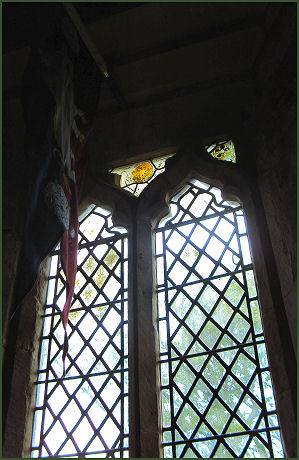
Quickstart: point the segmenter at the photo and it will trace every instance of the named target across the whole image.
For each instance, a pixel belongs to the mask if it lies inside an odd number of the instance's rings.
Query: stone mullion
[[[155,282],[154,267],[154,241],[152,227],[149,220],[140,219],[136,219],[136,262],[135,266],[136,274],[135,280],[137,316],[137,357],[139,388],[138,395],[139,399],[138,403],[139,409],[139,429],[140,443],[138,457],[143,458],[158,458],[162,457],[161,444],[160,389],[160,383],[158,361],[157,303],[154,287]]]

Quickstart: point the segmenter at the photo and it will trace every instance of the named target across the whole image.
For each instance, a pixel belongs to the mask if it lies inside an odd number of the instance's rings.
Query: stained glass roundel
[[[112,173],[120,176],[120,187],[124,189],[137,197],[138,197],[147,186],[152,181],[159,175],[165,171],[165,166],[166,160],[174,155],[174,152],[169,154],[129,165],[122,166],[111,170]]]
[[[133,180],[137,183],[144,183],[148,181],[154,173],[154,169],[153,165],[149,162],[144,162],[136,166],[132,172],[132,176]]]

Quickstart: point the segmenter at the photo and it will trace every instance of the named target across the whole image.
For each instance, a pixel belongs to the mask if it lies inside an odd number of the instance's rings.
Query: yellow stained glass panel
[[[132,178],[134,182],[139,183],[144,183],[148,181],[152,176],[154,173],[154,169],[153,165],[149,162],[145,162],[138,165],[133,169],[132,174]]]
[[[110,171],[111,172],[120,176],[119,184],[121,188],[126,190],[134,195],[138,197],[151,181],[155,179],[158,175],[163,173],[165,170],[165,166],[166,160],[174,155],[174,152],[163,156],[132,164],[116,168]]]

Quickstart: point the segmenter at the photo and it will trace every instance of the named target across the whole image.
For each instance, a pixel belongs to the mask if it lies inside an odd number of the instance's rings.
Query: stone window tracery
[[[262,326],[243,209],[239,203],[223,199],[220,189],[200,180],[191,178],[181,184],[179,193],[171,193],[167,206],[171,210],[161,219],[157,218],[164,204],[157,206],[155,192],[163,186],[166,156],[162,158],[161,171],[157,174],[143,162],[133,164],[129,174],[136,182],[130,192],[140,198],[129,203],[125,215],[128,231],[113,226],[114,216],[119,211],[117,194],[107,202],[116,204],[113,213],[93,206],[81,222],[80,243],[82,253],[76,294],[70,317],[71,334],[79,333],[79,328],[87,314],[96,325],[88,338],[83,339],[83,349],[89,350],[94,357],[84,379],[98,379],[103,369],[91,376],[98,357],[100,366],[105,367],[108,375],[101,388],[90,385],[93,393],[89,404],[81,410],[76,388],[72,393],[62,387],[64,394],[79,407],[78,419],[72,428],[63,427],[61,410],[51,416],[60,423],[64,439],[62,445],[51,450],[44,445],[50,426],[35,443],[32,456],[107,457],[212,457],[233,456],[280,457],[284,456]],[[103,356],[105,345],[100,339],[95,346],[89,343],[98,331],[107,336],[109,345],[117,349],[119,359],[115,367],[107,369]],[[168,177],[167,187],[171,186],[171,177],[188,177],[189,165],[179,160]],[[88,439],[79,446],[73,435],[83,419],[88,421]],[[118,394],[110,407],[100,393],[107,389],[110,381],[117,389]],[[109,331],[104,323],[109,311],[120,317],[116,329]],[[106,414],[98,425],[88,412],[98,404]],[[111,279],[121,284],[119,294],[110,299],[106,287]],[[148,195],[135,187],[137,182],[145,186],[158,175],[156,186]],[[119,430],[115,440],[106,437],[103,428],[108,419],[113,423],[107,431]],[[58,303],[64,281],[57,276],[55,296]],[[47,355],[47,367],[51,367],[58,355]],[[36,407],[36,412],[48,410],[49,403]],[[122,336],[120,349],[116,341],[117,329]],[[158,326],[160,337],[154,335],[153,324]],[[106,223],[103,227],[96,223],[100,216]],[[96,243],[106,247],[97,254]],[[217,416],[223,419],[222,427],[217,426]],[[105,303],[110,305],[107,311],[99,311]],[[133,183],[119,184],[125,189]],[[194,398],[196,391],[198,397],[196,410]],[[191,165],[198,168],[196,157]],[[79,355],[71,358],[72,366]],[[160,342],[160,353],[157,357],[157,346]],[[178,186],[176,178],[173,183],[174,189]],[[155,300],[156,291],[158,296],[156,311]],[[84,314],[80,297],[84,299]],[[118,302],[122,305],[122,310],[116,306]],[[45,384],[38,379],[36,385]],[[51,340],[50,336],[44,335],[44,339]],[[111,284],[110,292],[116,291]],[[130,397],[130,411],[127,404]]]

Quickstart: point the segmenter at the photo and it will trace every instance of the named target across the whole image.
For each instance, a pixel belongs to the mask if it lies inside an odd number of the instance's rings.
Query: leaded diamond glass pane
[[[62,348],[64,333],[61,318],[61,311],[65,294],[65,284],[57,251],[52,256],[40,351],[38,374],[36,385],[36,405],[34,415],[32,446],[32,457],[68,457],[73,458],[96,457],[128,457],[128,379],[127,360],[128,356],[127,311],[128,276],[126,268],[127,262],[127,238],[125,229],[114,227],[111,218],[111,213],[98,207],[91,206],[81,221],[79,232],[78,268],[74,299],[70,313],[68,326],[69,346],[66,362],[66,371],[63,377]]]
[[[254,458],[283,457],[283,450],[261,318],[260,309],[243,210],[239,204],[223,201],[220,190],[196,180],[190,182],[170,202],[171,213],[159,223],[156,231],[157,263],[158,322],[160,338],[160,362],[161,376],[163,447],[164,457],[173,458]]]

